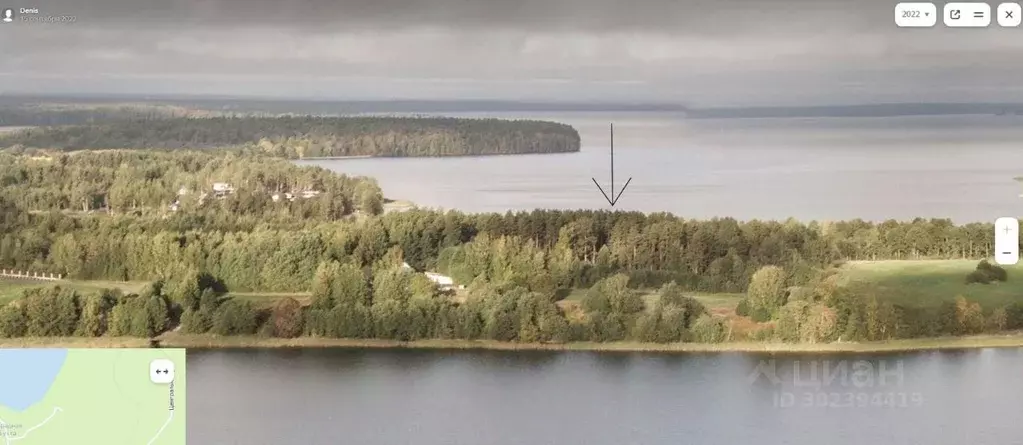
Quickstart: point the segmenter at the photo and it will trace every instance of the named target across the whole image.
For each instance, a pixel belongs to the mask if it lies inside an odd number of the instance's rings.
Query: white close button
[[[986,27],[990,25],[991,19],[991,8],[989,4],[985,3],[947,3],[944,8],[944,22],[947,27]]]
[[[1001,3],[997,9],[997,16],[998,24],[1003,27],[1018,27],[1021,23],[1021,6],[1017,3]]]
[[[934,3],[928,3],[908,2],[897,4],[895,10],[895,21],[897,26],[902,27],[932,27],[936,24],[937,18],[937,10]]]
[[[995,262],[1002,265],[1015,265],[1019,260],[1019,223],[1017,219],[1009,217],[997,218],[995,225]]]

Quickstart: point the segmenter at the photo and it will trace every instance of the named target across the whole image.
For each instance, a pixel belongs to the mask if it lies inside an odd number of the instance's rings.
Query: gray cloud
[[[163,92],[356,97],[436,97],[615,100],[662,100],[706,104],[904,101],[1023,100],[1023,39],[1014,38],[1013,29],[900,29],[893,26],[893,2],[874,0],[697,0],[693,1],[551,0],[292,0],[276,1],[260,0],[38,0],[31,5],[44,14],[77,15],[74,25],[0,25],[0,92]]]
[[[816,30],[842,28],[866,30],[890,28],[892,3],[880,0],[862,0],[854,3],[842,0],[566,0],[249,0],[104,0],[85,2],[70,0],[39,0],[31,4],[52,14],[74,14],[91,23],[121,26],[161,26],[176,23],[219,27],[224,26],[286,27],[306,31],[337,30],[338,26],[350,29],[391,30],[415,26],[494,30],[571,31],[603,32],[612,31],[667,31],[673,33],[705,33],[730,34],[750,28],[781,32],[796,29]]]

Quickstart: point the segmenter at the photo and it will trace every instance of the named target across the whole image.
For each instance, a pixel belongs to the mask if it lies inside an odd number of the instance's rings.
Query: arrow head
[[[630,177],[614,199],[611,203],[613,207],[618,201],[625,190],[631,182],[632,177]]]
[[[630,183],[632,178],[630,177],[622,188],[619,192],[617,196],[612,197],[606,193],[600,185],[595,178],[591,178],[602,194],[607,201],[612,207],[616,205],[625,190]]]
[[[595,178],[591,178],[602,194],[609,204],[613,207],[615,204],[617,200],[612,200],[609,196],[602,188]]]

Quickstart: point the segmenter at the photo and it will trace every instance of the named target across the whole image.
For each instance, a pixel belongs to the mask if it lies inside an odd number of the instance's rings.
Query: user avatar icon
[[[7,8],[3,10],[3,16],[2,20],[4,23],[8,23],[13,22],[13,20],[14,10],[11,8]]]

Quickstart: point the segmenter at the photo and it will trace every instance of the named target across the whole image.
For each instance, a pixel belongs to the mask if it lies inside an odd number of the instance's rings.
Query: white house
[[[307,199],[315,197],[322,193],[318,190],[305,190],[301,192],[301,194],[302,198]]]
[[[218,197],[223,197],[234,192],[235,189],[228,183],[217,182],[212,185],[214,194]]]
[[[452,278],[447,276],[442,275],[432,272],[424,272],[424,275],[429,279],[434,282],[437,286],[443,290],[448,290],[454,288],[454,283]]]

